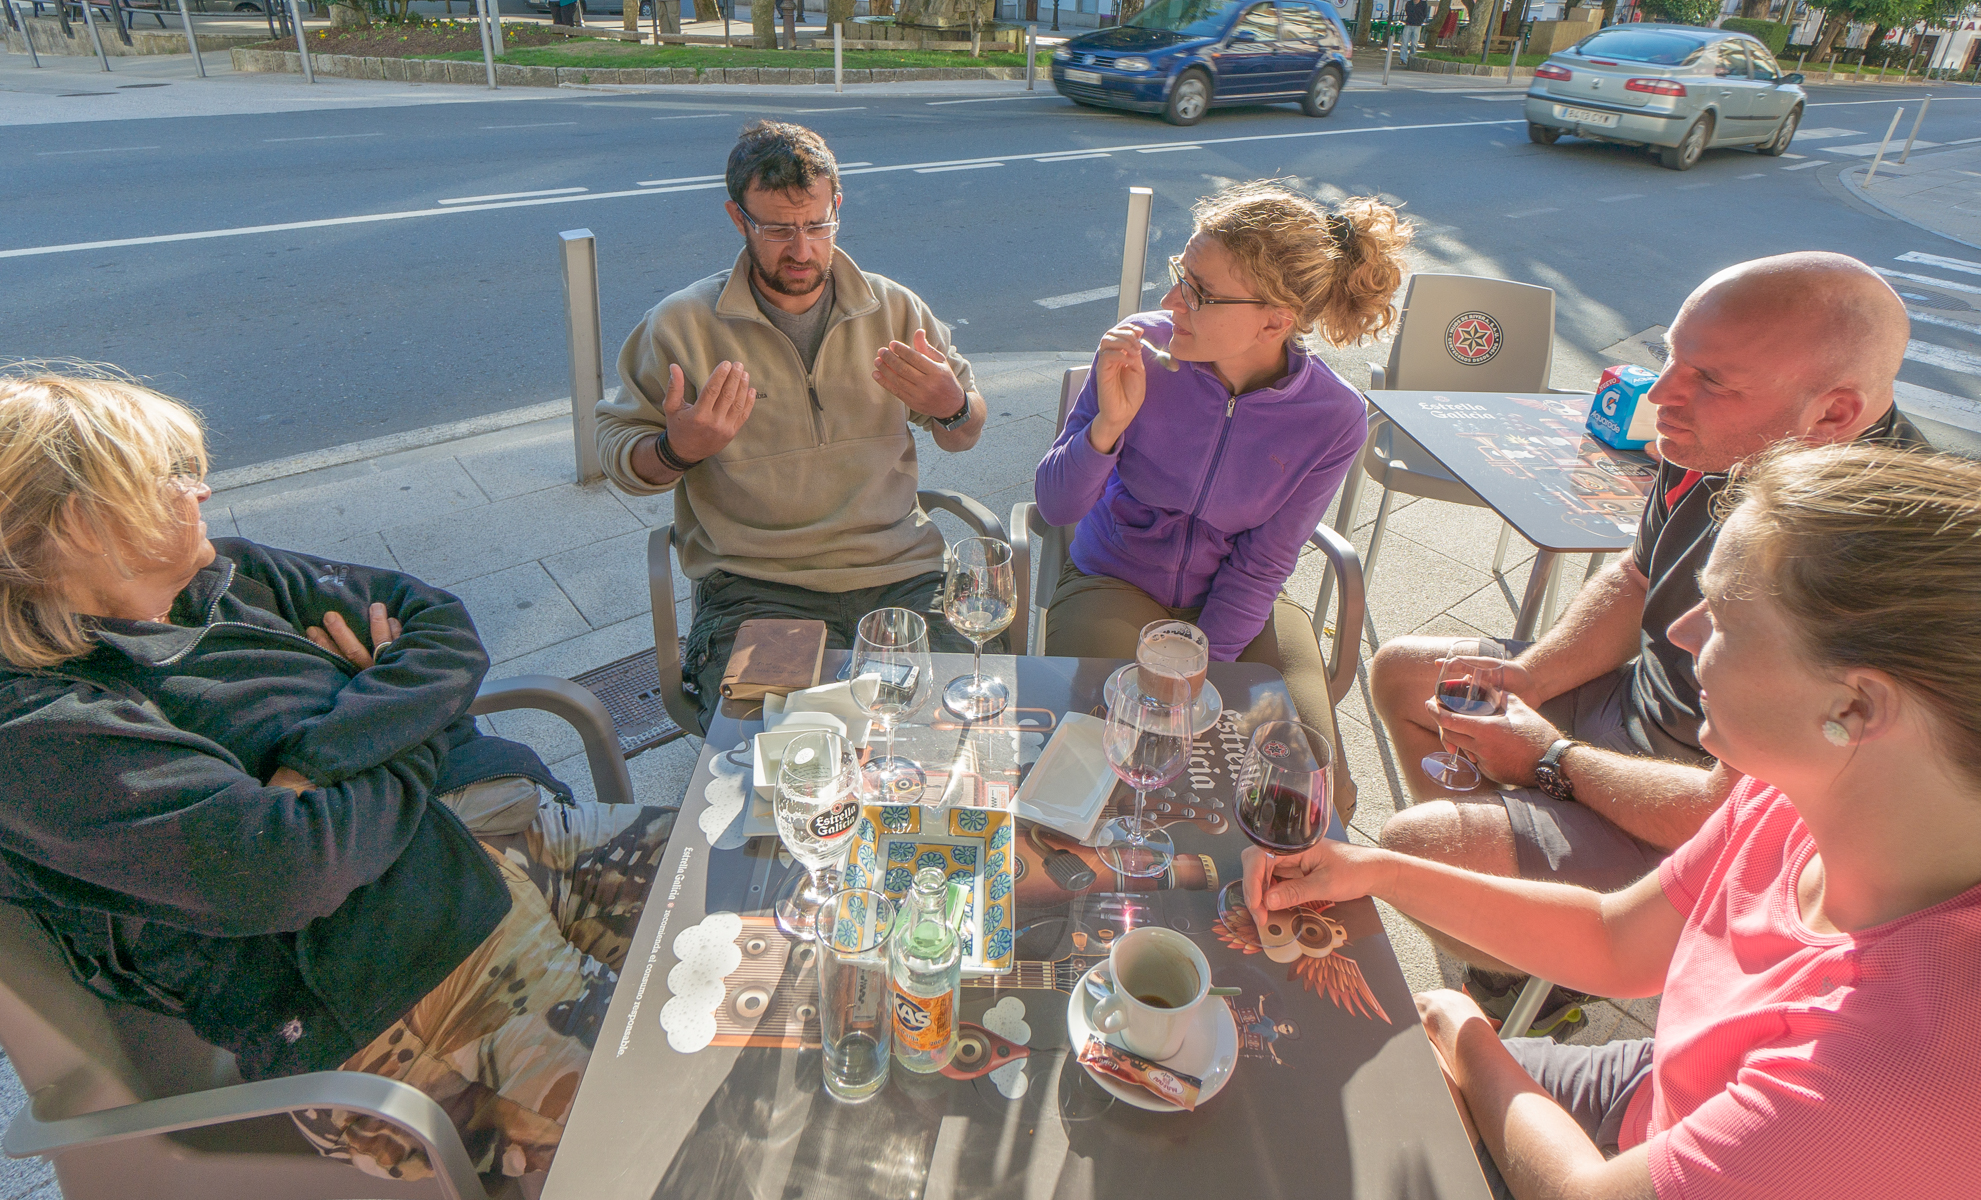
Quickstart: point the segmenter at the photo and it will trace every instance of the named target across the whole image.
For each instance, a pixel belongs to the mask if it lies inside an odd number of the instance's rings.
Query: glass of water
[[[860,814],[862,773],[850,741],[829,730],[817,729],[800,732],[785,745],[773,809],[780,840],[793,859],[806,868],[806,877],[794,878],[776,904],[775,915],[779,928],[796,940],[809,940],[813,935],[813,915],[838,885],[837,866],[850,848]]]
[[[894,920],[894,906],[885,894],[864,888],[838,891],[821,903],[815,918],[825,1090],[842,1101],[855,1102],[867,1099],[884,1087],[888,1076],[893,1022],[889,994],[889,966],[885,948]]]

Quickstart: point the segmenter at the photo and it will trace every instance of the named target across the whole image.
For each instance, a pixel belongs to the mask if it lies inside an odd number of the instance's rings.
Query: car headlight
[[[1065,48],[1060,48],[1053,51],[1052,58],[1054,62],[1063,62],[1071,58],[1071,54]]]
[[[1150,61],[1145,58],[1137,57],[1124,57],[1116,60],[1113,65],[1120,71],[1132,73],[1144,73],[1153,69]]]

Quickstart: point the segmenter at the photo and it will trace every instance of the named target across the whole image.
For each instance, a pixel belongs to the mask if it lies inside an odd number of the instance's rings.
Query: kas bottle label
[[[927,1053],[938,1053],[948,1048],[954,1029],[953,992],[946,991],[937,996],[925,997],[912,995],[896,984],[892,990],[897,1044],[904,1050]]]

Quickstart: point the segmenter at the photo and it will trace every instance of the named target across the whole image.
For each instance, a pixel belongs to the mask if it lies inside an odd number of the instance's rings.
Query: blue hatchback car
[[[1156,0],[1125,23],[1071,39],[1053,54],[1050,73],[1057,91],[1077,103],[1155,113],[1176,125],[1193,125],[1212,107],[1299,101],[1310,116],[1330,115],[1352,71],[1347,32],[1334,8],[1324,0]]]

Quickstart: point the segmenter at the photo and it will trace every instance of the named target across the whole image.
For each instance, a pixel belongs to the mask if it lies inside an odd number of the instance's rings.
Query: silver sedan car
[[[1701,27],[1642,23],[1609,27],[1550,57],[1537,69],[1524,104],[1530,141],[1546,145],[1567,134],[1653,148],[1667,169],[1690,170],[1708,147],[1752,146],[1765,155],[1780,155],[1789,148],[1806,103],[1802,74],[1783,71],[1763,43],[1747,35]]]

